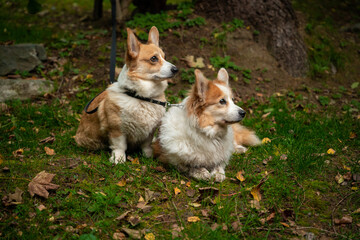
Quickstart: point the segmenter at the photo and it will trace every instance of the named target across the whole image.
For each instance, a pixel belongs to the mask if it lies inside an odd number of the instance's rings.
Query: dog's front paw
[[[211,173],[212,176],[216,182],[221,182],[225,180],[226,178],[224,169],[220,167],[218,167],[214,169]]]
[[[153,155],[153,148],[152,150],[151,146],[146,146],[148,147],[143,147],[142,152],[143,150],[144,155],[148,158],[151,158]]]
[[[112,163],[118,164],[119,163],[125,163],[126,161],[126,156],[125,152],[119,151],[112,151],[112,155],[109,160]]]
[[[209,181],[211,179],[211,175],[209,171],[205,168],[194,168],[190,170],[189,173],[190,176],[196,178],[194,179],[203,180]]]
[[[247,148],[241,145],[236,145],[235,150],[236,153],[245,153],[247,150]]]

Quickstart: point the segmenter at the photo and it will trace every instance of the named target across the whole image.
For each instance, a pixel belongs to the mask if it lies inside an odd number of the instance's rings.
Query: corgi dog
[[[200,70],[195,70],[196,80],[188,97],[183,100],[181,108],[175,107],[170,108],[161,121],[161,125],[159,129],[159,135],[153,146],[154,150],[154,155],[162,162],[171,164],[181,171],[196,179],[205,180],[213,179],[218,182],[222,182],[225,178],[225,168],[228,163],[231,156],[234,152],[246,152],[244,145],[254,146],[260,144],[261,142],[254,132],[238,124],[245,116],[245,111],[234,103],[232,99],[232,92],[229,86],[229,77],[226,70],[223,68],[218,71],[216,80],[210,81],[204,76]]]
[[[125,63],[119,76],[117,81],[111,85],[91,102],[88,109],[98,108],[97,112],[90,114],[83,112],[80,123],[75,138],[76,143],[80,146],[93,150],[104,148],[109,146],[112,151],[110,161],[116,164],[126,162],[126,157],[125,150],[141,148],[146,157],[152,156],[152,150],[151,145],[155,129],[158,127],[161,119],[165,112],[165,107],[155,103],[165,103],[165,96],[164,92],[167,87],[167,80],[173,77],[178,71],[176,66],[165,60],[165,54],[159,46],[159,33],[157,28],[153,26],[150,31],[148,36],[148,40],[146,44],[141,44],[131,29],[127,28],[127,49],[125,57]]]

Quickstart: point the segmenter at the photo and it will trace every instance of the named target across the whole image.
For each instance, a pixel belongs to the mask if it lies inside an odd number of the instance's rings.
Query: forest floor
[[[227,179],[221,183],[197,181],[181,174],[175,169],[133,152],[125,164],[114,165],[109,162],[110,152],[106,150],[93,152],[76,146],[74,138],[81,112],[86,103],[108,85],[111,30],[109,3],[105,2],[104,18],[98,21],[91,21],[92,1],[49,1],[42,4],[42,10],[34,15],[27,15],[26,1],[5,1],[1,3],[0,17],[1,44],[28,42],[44,43],[49,60],[32,72],[18,72],[4,78],[46,78],[55,82],[56,90],[52,93],[26,101],[12,101],[1,104],[0,123],[0,237],[6,239],[121,239],[125,238],[166,239],[257,239],[262,238],[279,239],[360,239],[360,114],[360,79],[360,34],[344,30],[357,22],[349,22],[352,11],[343,11],[343,5],[335,6],[305,1],[294,2],[300,22],[299,30],[308,48],[310,73],[302,78],[293,78],[283,70],[267,50],[257,40],[259,32],[237,19],[227,23],[219,23],[198,16],[187,6],[154,15],[137,15],[118,28],[117,59],[117,72],[123,66],[126,45],[125,26],[131,27],[142,39],[153,24],[160,30],[160,45],[166,54],[166,58],[181,70],[170,83],[166,93],[168,101],[175,103],[184,98],[194,80],[194,68],[190,68],[185,60],[188,55],[203,59],[204,65],[201,69],[208,78],[214,78],[219,68],[224,67],[229,71],[236,102],[249,113],[242,124],[255,130],[265,144],[250,149],[244,154],[234,154],[226,171]]]

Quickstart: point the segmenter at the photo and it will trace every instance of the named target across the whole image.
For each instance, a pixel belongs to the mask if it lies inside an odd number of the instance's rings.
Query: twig
[[[31,182],[31,180],[25,178],[21,178],[9,177],[0,177],[0,179],[16,180],[25,180]]]
[[[335,234],[337,234],[334,221],[334,214],[338,206],[346,199],[350,196],[360,191],[358,190],[356,191],[351,193],[347,195],[336,204],[332,211],[332,227]]]

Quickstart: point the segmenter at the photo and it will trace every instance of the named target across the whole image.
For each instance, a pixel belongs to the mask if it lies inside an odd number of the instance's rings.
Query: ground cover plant
[[[29,36],[31,41],[45,43],[51,61],[47,61],[35,71],[27,73],[14,73],[24,77],[52,79],[57,89],[52,93],[26,101],[11,101],[1,104],[0,121],[0,237],[4,239],[121,239],[126,238],[143,239],[272,239],[307,238],[360,239],[360,175],[359,148],[360,124],[359,81],[355,78],[341,78],[341,75],[354,76],[345,69],[352,66],[346,59],[353,59],[352,50],[359,46],[345,39],[348,45],[334,51],[341,52],[343,64],[336,65],[339,75],[332,75],[323,71],[310,71],[309,78],[297,82],[292,79],[280,79],[264,66],[245,66],[238,57],[227,51],[232,34],[253,34],[253,30],[237,19],[229,23],[220,23],[210,31],[200,29],[210,27],[186,5],[152,18],[149,14],[138,16],[131,21],[146,22],[164,18],[171,23],[179,21],[179,25],[166,26],[161,33],[160,41],[167,55],[181,70],[166,92],[168,101],[177,102],[184,98],[193,81],[194,67],[190,68],[184,56],[204,57],[206,75],[211,77],[223,66],[229,70],[237,104],[248,112],[242,124],[255,130],[264,143],[260,146],[251,148],[244,154],[234,154],[226,171],[227,179],[221,183],[197,181],[181,174],[174,168],[160,164],[156,159],[147,158],[138,153],[131,153],[126,164],[114,165],[109,162],[110,152],[106,150],[92,152],[76,146],[74,139],[80,113],[87,102],[106,87],[108,80],[110,29],[84,21],[75,26],[70,24],[76,17],[91,11],[86,1],[68,2],[68,6],[49,1],[41,3],[44,10],[57,6],[56,15],[30,16],[48,21],[56,19],[62,28],[51,29],[50,39],[40,34]],[[17,4],[2,3],[3,10],[26,11],[26,1]],[[123,66],[124,38],[118,37],[118,68]],[[11,19],[1,19],[0,26],[16,26],[19,20],[16,14]],[[26,40],[11,33],[2,42],[13,41],[18,43]],[[317,48],[313,59],[328,58],[327,50],[321,55],[321,48]],[[319,35],[308,33],[309,44],[319,41]],[[324,47],[335,46],[341,41],[336,38]],[[184,41],[183,54],[175,46]],[[149,31],[147,25],[138,29],[139,33]],[[64,16],[63,8],[73,9]],[[195,24],[187,23],[186,19],[193,19]],[[332,33],[322,38],[332,39]],[[322,66],[330,68],[331,61]],[[219,39],[219,32],[227,37]],[[290,87],[286,81],[293,81]]]

